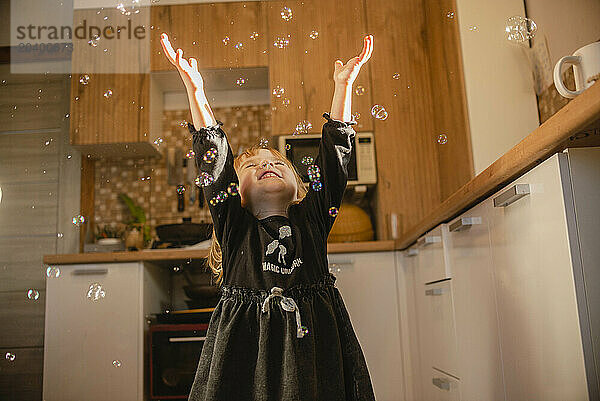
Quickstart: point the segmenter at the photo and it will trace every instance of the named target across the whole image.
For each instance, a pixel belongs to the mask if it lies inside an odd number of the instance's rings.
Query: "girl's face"
[[[280,159],[267,149],[259,149],[256,155],[243,159],[237,171],[239,182],[239,188],[242,204],[250,204],[256,207],[263,201],[267,201],[271,204],[274,199],[281,201],[281,205],[287,205],[288,203],[297,199],[297,182],[293,171]]]

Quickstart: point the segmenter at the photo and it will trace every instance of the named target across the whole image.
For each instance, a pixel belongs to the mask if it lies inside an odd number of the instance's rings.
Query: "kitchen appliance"
[[[377,179],[375,149],[374,144],[374,135],[370,132],[361,132],[356,134],[352,141],[352,150],[348,167],[348,186],[371,184],[376,184]],[[299,135],[287,135],[279,136],[279,151],[287,157],[292,163],[302,178],[303,182],[309,182],[307,169],[310,164],[305,161],[317,158],[321,138],[321,134],[301,134]]]
[[[168,224],[156,226],[156,232],[161,243],[169,243],[173,245],[172,247],[187,245],[192,245],[202,241],[208,240],[212,234],[212,223],[191,223],[191,217],[185,217],[182,219],[183,223],[177,224]],[[157,248],[156,243],[152,248]]]
[[[189,395],[208,328],[208,323],[198,323],[188,324],[159,324],[151,326],[149,332],[150,358],[150,398],[154,400],[159,399],[186,399]]]

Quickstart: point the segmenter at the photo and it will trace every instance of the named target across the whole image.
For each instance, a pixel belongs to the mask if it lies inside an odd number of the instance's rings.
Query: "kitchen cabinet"
[[[59,265],[60,276],[47,279],[44,356],[43,397],[45,401],[89,400],[119,400],[128,401],[145,399],[144,344],[147,327],[145,315],[161,312],[161,302],[168,302],[167,286],[168,272],[148,263],[134,262],[129,263]]]
[[[366,359],[377,401],[387,401],[398,400],[400,394],[404,394],[405,389],[399,321],[399,305],[394,252],[376,252],[333,254],[328,255],[331,271],[336,277],[336,285],[341,293]]]

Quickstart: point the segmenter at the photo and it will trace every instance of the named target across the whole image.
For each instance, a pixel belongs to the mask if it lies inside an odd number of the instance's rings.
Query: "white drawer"
[[[456,333],[452,291],[452,280],[447,280],[438,283],[423,285],[421,288],[423,300],[425,308],[426,345],[429,367],[434,367],[458,377],[459,370]]]
[[[417,242],[416,247],[418,254],[417,258],[418,262],[418,276],[419,282],[423,284],[448,278],[451,278],[450,269],[447,255],[448,243],[448,228],[446,224],[442,224],[421,237]]]
[[[431,369],[431,375],[428,380],[429,386],[426,391],[426,393],[431,401],[460,401],[460,381],[454,377],[448,375],[435,369]]]

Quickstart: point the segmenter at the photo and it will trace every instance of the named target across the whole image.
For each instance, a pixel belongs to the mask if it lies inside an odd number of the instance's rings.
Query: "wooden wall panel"
[[[44,342],[45,291],[45,288],[35,288],[39,293],[39,298],[36,300],[32,300],[27,297],[28,287],[17,291],[0,292],[0,318],[2,322],[2,330],[0,330],[0,348],[21,347],[28,347],[43,346]]]
[[[160,42],[160,35],[164,32],[168,33],[174,48],[181,47],[184,51],[184,57],[197,57],[199,69],[214,68],[234,68],[267,66],[267,54],[262,52],[268,48],[266,38],[266,19],[260,2],[228,2],[224,3],[173,5],[169,6],[153,6],[151,21],[151,71],[172,71],[173,67],[162,53],[162,48]],[[234,47],[238,42],[242,42],[244,50],[239,50]],[[254,32],[258,32],[258,37],[254,40],[249,37]],[[226,46],[222,40],[228,35],[229,41]]]
[[[43,347],[27,348],[0,348],[0,376],[0,399],[4,400],[33,401],[38,401],[42,399],[43,373]],[[7,360],[4,356],[8,352],[12,353],[15,357],[14,361]]]
[[[386,120],[374,120],[378,166],[377,227],[377,239],[391,239],[390,224],[390,213],[398,214],[399,233],[415,224],[440,203],[441,199],[437,146],[434,137],[435,130],[433,117],[434,107],[431,90],[429,63],[426,41],[427,22],[422,2],[417,0],[407,0],[400,2],[389,2],[382,0],[365,0],[368,29],[374,36],[374,51],[370,62],[373,80],[373,102],[384,106],[390,115]],[[399,74],[399,79],[394,79],[393,74]]]
[[[442,134],[447,136],[447,143],[443,144],[438,143],[438,166],[440,181],[441,200],[443,201],[474,176],[473,161],[465,89],[457,9],[455,0],[429,0],[424,2],[427,22],[427,39],[426,43],[429,55],[432,95],[434,110],[433,114],[434,130],[431,140],[435,141]]]
[[[364,4],[362,0],[348,0],[341,4],[331,0],[325,1],[301,1],[283,2],[275,1],[263,2],[268,22],[268,44],[270,85],[272,89],[279,84],[286,91],[282,98],[290,99],[290,106],[284,106],[280,99],[273,98],[272,131],[274,135],[291,134],[300,121],[307,120],[312,124],[311,132],[320,133],[324,121],[322,114],[330,111],[334,88],[333,73],[335,60],[339,59],[346,63],[349,59],[358,55],[362,49],[364,36],[368,34],[365,18]],[[353,87],[363,86],[366,91],[362,96],[353,95],[352,111],[360,113],[359,123],[355,128],[362,131],[372,131],[373,125],[370,110],[372,103],[371,68],[369,63],[364,66]],[[281,17],[281,12],[284,7],[289,7],[292,11],[293,18],[288,22]],[[281,49],[272,45],[278,38],[288,39],[289,43],[286,48]],[[309,37],[312,30],[318,31],[318,38],[313,40]]]

